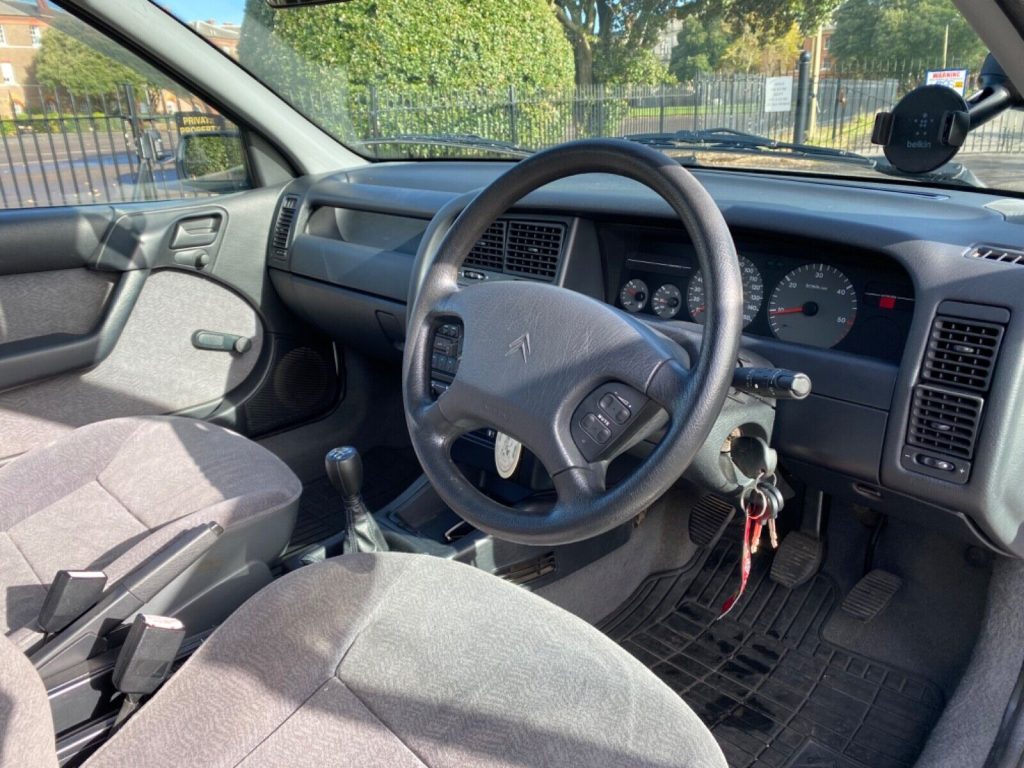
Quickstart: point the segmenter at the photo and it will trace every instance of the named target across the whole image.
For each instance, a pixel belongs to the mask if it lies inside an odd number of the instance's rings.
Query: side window
[[[250,176],[238,128],[213,108],[113,41],[51,2],[27,5],[15,24],[4,18],[4,3],[0,5],[0,46],[4,46],[0,70],[0,209],[197,198],[250,188]],[[33,14],[27,25],[23,13]]]

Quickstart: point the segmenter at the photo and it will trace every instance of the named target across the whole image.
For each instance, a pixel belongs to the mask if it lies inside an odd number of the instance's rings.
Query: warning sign
[[[179,112],[175,115],[179,134],[214,132],[225,130],[225,119],[220,115],[197,112]]]
[[[787,112],[791,109],[793,86],[793,76],[782,76],[780,77],[766,77],[765,82],[765,99],[764,112],[768,113],[779,112]]]
[[[968,71],[967,69],[945,69],[941,70],[927,70],[926,75],[925,85],[940,85],[951,88],[962,95],[966,94]]]

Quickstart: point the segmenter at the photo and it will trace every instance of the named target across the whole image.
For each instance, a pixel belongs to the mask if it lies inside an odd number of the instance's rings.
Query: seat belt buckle
[[[151,694],[168,678],[185,636],[185,627],[179,619],[149,614],[137,614],[116,660],[112,683],[121,692],[129,696],[139,697]]]
[[[182,622],[175,618],[146,614],[137,614],[131,626],[115,663],[112,681],[116,689],[124,694],[124,700],[112,728],[112,733],[118,731],[139,707],[142,698],[156,691],[170,675],[173,664],[177,657],[185,635],[185,628]]]
[[[48,590],[39,614],[38,621],[39,628],[48,635],[57,633],[81,616],[98,602],[106,586],[107,576],[103,571],[82,571],[60,570],[56,574]]]

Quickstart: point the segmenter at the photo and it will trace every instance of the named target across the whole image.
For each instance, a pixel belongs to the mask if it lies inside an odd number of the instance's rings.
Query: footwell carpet
[[[717,620],[722,605],[738,584],[739,543],[736,537],[727,535],[710,550],[696,577],[686,587],[687,574],[671,574],[651,578],[603,628],[680,695],[712,730],[732,767],[777,766],[788,768],[899,768],[912,765],[942,711],[945,702],[940,688],[931,682],[822,640],[821,628],[831,612],[838,609],[840,597],[832,580],[822,574],[792,591],[769,580],[771,553],[756,555],[747,592],[727,617]]]

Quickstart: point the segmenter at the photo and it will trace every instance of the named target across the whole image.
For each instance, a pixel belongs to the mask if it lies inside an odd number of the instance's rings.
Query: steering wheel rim
[[[462,199],[441,210],[424,235],[414,272],[403,364],[403,400],[411,440],[425,473],[443,500],[458,514],[478,528],[506,540],[535,545],[557,545],[590,538],[631,519],[665,493],[681,475],[708,436],[728,394],[742,330],[742,284],[734,243],[720,210],[703,187],[685,168],[656,150],[623,140],[585,140],[557,146],[526,158],[475,195],[451,223]],[[560,287],[526,281],[499,281],[459,288],[458,268],[489,225],[528,194],[558,179],[588,173],[608,173],[633,179],[659,194],[676,212],[695,248],[709,306],[699,357],[691,368],[682,349],[643,323],[599,301]],[[536,455],[551,475],[559,499],[544,512],[517,511],[488,498],[465,479],[450,457],[450,446],[459,435],[486,425],[514,436]],[[464,326],[463,357],[450,389],[434,401],[431,392],[431,354],[436,327],[454,319]],[[623,449],[654,423],[655,412],[668,411],[669,425],[660,443],[637,469],[611,489],[604,487],[604,470],[616,449]],[[616,431],[606,452],[580,428],[583,417],[598,410],[590,398],[601,386],[609,385],[634,419]],[[578,325],[579,336],[569,335],[566,325]]]

